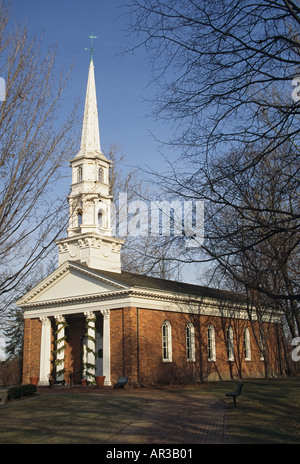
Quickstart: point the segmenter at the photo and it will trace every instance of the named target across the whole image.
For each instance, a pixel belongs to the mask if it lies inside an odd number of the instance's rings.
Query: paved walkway
[[[139,395],[149,399],[149,404],[142,415],[136,422],[129,424],[104,443],[112,444],[221,444],[226,442],[226,432],[225,428],[226,410],[226,403],[209,397],[201,398],[190,393],[173,393],[162,391],[157,392],[152,390],[151,392],[139,393]]]
[[[139,397],[144,399],[147,404],[142,413],[134,422],[128,424],[102,443],[109,444],[219,444],[227,443],[226,434],[226,402],[206,396],[200,397],[192,392],[145,389],[134,390],[128,389],[121,390],[105,389],[98,389],[92,390],[88,387],[68,390],[71,393],[82,393],[86,391],[97,394],[106,393],[131,398]],[[43,393],[51,393],[55,390],[43,389]],[[56,391],[66,392],[65,388]]]

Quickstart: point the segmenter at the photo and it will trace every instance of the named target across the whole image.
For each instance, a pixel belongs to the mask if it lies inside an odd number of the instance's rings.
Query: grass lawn
[[[139,417],[151,401],[135,394],[136,390],[129,391],[124,395],[79,393],[75,394],[65,393],[54,393],[15,400],[0,408],[0,444],[60,444],[64,443],[85,444],[102,443],[115,433]],[[300,379],[294,378],[287,379],[255,380],[245,380],[242,394],[237,400],[237,408],[233,407],[232,398],[225,399],[224,392],[235,389],[237,381],[208,383],[200,386],[179,388],[171,387],[177,392],[188,390],[202,396],[212,396],[227,403],[226,426],[228,442],[244,444],[300,444]]]
[[[200,388],[200,394],[205,394],[212,395],[220,399],[224,399],[228,404],[226,418],[226,429],[230,443],[230,438],[234,438],[234,442],[244,444],[300,444],[300,378],[287,378],[285,379],[268,379],[244,380],[242,395],[237,400],[237,408],[233,408],[233,402],[231,398],[225,399],[224,395],[226,391],[236,390],[237,381],[231,382],[218,382],[211,384],[206,384],[205,388]]]
[[[147,403],[141,398],[131,398],[106,394],[82,394],[56,393],[30,397],[10,402],[0,408],[0,444],[93,444],[102,443],[113,434],[140,415]]]

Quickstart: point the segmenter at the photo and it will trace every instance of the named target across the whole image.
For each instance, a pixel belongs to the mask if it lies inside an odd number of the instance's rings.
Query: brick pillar
[[[129,381],[130,383],[139,381],[138,377],[138,370],[139,366],[138,359],[138,332],[137,328],[138,318],[138,313],[137,308],[133,307],[123,308],[123,318],[124,324],[123,328],[124,346],[124,376],[129,377]]]
[[[23,357],[23,375],[22,384],[29,384],[31,376],[39,376],[40,364],[40,357],[41,335],[41,322],[37,317],[32,319],[25,319],[24,332]]]

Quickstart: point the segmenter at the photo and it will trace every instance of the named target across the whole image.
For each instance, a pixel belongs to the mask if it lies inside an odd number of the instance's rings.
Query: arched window
[[[77,172],[77,182],[82,182],[83,178],[83,169],[81,164],[79,167],[78,165]]]
[[[79,227],[82,223],[82,211],[80,210],[78,210],[77,215],[78,221],[78,225]]]
[[[103,215],[102,210],[99,210],[98,213],[98,226],[102,227],[100,226],[102,226]]]
[[[190,361],[195,361],[195,343],[194,326],[192,323],[188,323],[186,327],[186,346],[187,360]]]
[[[171,325],[169,321],[165,321],[163,325],[162,326],[162,341],[163,361],[166,362],[171,362],[172,360],[172,340],[171,329]]]
[[[264,361],[264,339],[261,332],[259,334],[259,340],[260,356],[260,360],[263,361]]]
[[[98,170],[98,181],[100,182],[104,182],[104,171],[102,167],[99,167]]]
[[[234,361],[234,346],[233,331],[232,327],[229,327],[227,330],[227,351],[228,361]]]
[[[208,360],[211,361],[216,361],[216,357],[215,338],[215,330],[213,325],[211,323],[208,328],[207,334],[208,352]]]
[[[101,203],[99,206],[97,216],[98,226],[101,227],[106,227],[106,218],[107,210],[105,205]]]
[[[250,361],[251,359],[251,354],[250,337],[250,333],[248,328],[246,327],[244,331],[244,346],[245,360]]]

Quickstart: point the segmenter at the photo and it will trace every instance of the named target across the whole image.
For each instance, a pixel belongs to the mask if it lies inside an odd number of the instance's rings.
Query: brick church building
[[[71,192],[68,198],[70,212],[66,238],[57,241],[59,252],[58,268],[21,298],[17,303],[24,311],[23,383],[28,383],[32,377],[38,378],[39,385],[47,385],[51,377],[55,382],[78,383],[86,380],[92,384],[96,378],[104,378],[104,385],[113,385],[121,375],[128,377],[131,385],[167,383],[180,383],[243,377],[255,377],[264,376],[265,369],[261,343],[267,344],[270,369],[274,376],[280,374],[280,347],[279,342],[280,318],[266,313],[266,320],[259,326],[253,315],[250,322],[245,301],[236,295],[226,291],[125,272],[121,270],[121,253],[122,241],[112,236],[111,217],[111,198],[109,190],[109,171],[111,163],[101,151],[98,118],[93,58],[90,60],[80,152],[70,161],[72,172]],[[266,336],[263,343],[260,335],[262,331]]]

